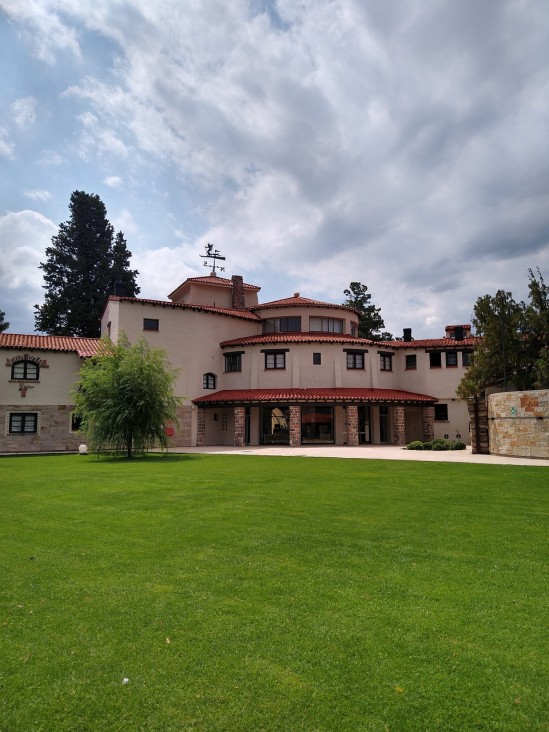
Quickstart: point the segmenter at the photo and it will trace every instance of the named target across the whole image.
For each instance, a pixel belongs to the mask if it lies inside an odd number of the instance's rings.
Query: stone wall
[[[490,449],[490,454],[538,458],[549,458],[549,390],[539,390],[520,392],[507,392],[491,394],[488,398],[488,422]]]
[[[71,431],[71,414],[74,409],[73,405],[38,405],[26,404],[24,408],[18,404],[3,406],[0,410],[0,424],[3,428],[0,437],[0,453],[27,453],[77,451],[80,444],[85,441],[81,432]],[[9,434],[9,414],[18,412],[36,413],[38,417],[37,432],[26,434]]]

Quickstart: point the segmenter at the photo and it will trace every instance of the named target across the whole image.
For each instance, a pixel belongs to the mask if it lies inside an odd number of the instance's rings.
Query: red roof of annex
[[[97,353],[101,342],[99,338],[90,338],[65,336],[33,335],[5,333],[0,333],[0,348],[23,350],[40,350],[66,352],[73,352],[82,358],[90,357]]]

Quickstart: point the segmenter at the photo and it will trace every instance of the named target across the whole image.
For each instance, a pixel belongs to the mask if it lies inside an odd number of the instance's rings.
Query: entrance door
[[[358,406],[358,422],[359,440],[359,444],[371,444],[370,425],[370,406]]]
[[[379,419],[380,439],[380,443],[385,444],[389,443],[389,406],[379,406]]]

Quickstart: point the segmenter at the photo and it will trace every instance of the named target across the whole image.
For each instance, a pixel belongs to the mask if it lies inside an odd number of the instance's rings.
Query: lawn
[[[548,557],[549,469],[534,467],[283,457],[181,455],[134,460],[97,460],[87,455],[0,458],[0,731],[5,732],[146,732],[297,730],[455,730],[549,730]]]

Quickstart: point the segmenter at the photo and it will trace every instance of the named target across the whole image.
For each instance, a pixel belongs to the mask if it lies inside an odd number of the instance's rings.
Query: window
[[[237,353],[231,353],[225,354],[225,372],[241,372],[241,359],[242,351]]]
[[[263,333],[290,332],[301,332],[301,317],[282,317],[280,318],[275,318],[265,319],[263,322]]]
[[[385,371],[392,371],[392,360],[393,354],[380,353],[380,370]]]
[[[361,352],[347,352],[347,369],[364,369],[364,354]]]
[[[434,404],[435,416],[435,421],[448,421],[448,404]]]
[[[211,373],[205,373],[203,376],[203,389],[216,389],[216,378],[215,374]]]
[[[37,413],[11,413],[9,417],[9,434],[29,434],[37,432],[37,427],[38,417]]]
[[[462,354],[462,363],[463,367],[467,367],[472,364],[471,363],[472,361],[471,357],[473,355],[469,352],[465,352],[465,350]]]
[[[344,333],[344,321],[339,319],[319,317],[310,317],[309,330],[314,331],[340,333]]]
[[[416,353],[411,355],[406,355],[406,364],[405,368],[408,370],[412,370],[417,369],[417,357]]]
[[[321,353],[313,353],[313,365],[321,365]]]
[[[71,412],[71,431],[75,432],[80,430],[82,421],[82,417],[75,412]]]
[[[350,327],[350,333],[352,337],[357,337],[358,331],[358,324],[354,322],[351,322]]]
[[[157,319],[145,318],[143,320],[143,330],[154,331],[158,331],[159,329],[159,320]]]
[[[450,351],[446,352],[446,367],[457,367],[458,365],[458,359],[457,352],[455,351]]]
[[[439,352],[431,352],[430,354],[429,352],[430,362],[430,368],[441,368],[442,364],[441,359],[441,353]]]
[[[286,365],[285,360],[286,355],[284,351],[280,351],[276,352],[265,352],[265,369],[285,369]]]
[[[11,378],[14,380],[38,380],[39,376],[39,365],[33,361],[27,360],[23,360],[17,362],[12,365],[12,369]]]

